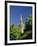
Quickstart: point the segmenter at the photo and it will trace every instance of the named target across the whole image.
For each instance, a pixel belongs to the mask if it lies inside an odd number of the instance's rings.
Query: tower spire
[[[22,16],[20,16],[19,24],[19,28],[22,34],[24,31],[24,26]]]

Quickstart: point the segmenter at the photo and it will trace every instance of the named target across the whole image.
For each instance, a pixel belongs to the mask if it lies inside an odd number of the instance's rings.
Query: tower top
[[[20,21],[22,21],[22,16],[20,16]]]

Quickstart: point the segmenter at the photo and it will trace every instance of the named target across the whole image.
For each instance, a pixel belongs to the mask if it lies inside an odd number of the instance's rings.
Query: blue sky
[[[23,23],[25,23],[26,19],[27,16],[32,15],[32,7],[26,6],[10,6],[10,26],[12,24],[16,24],[14,25],[18,26],[20,16],[22,16],[23,20]]]

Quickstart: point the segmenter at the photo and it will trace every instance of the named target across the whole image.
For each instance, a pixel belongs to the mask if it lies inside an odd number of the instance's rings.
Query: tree
[[[10,37],[11,41],[13,38],[14,40],[19,39],[20,35],[20,31],[18,27],[17,29],[16,26],[14,24],[10,26]]]
[[[32,30],[32,16],[28,16],[26,19],[26,24],[25,22],[26,26],[26,30]]]
[[[24,37],[25,40],[25,38],[28,39],[32,38],[32,16],[28,16],[26,19],[25,25],[26,29],[25,28],[24,32],[29,32],[27,35],[26,33],[27,37]],[[28,35],[28,34],[29,34],[30,35]]]
[[[10,40],[20,40],[20,39],[26,39],[27,38],[28,39],[30,37],[32,38],[31,34],[32,35],[32,31],[31,31],[32,30],[32,16],[29,16],[26,18],[25,27],[24,27],[25,29],[24,30],[26,31],[23,33],[20,32],[19,27],[17,28],[16,25],[14,25],[14,24],[10,25]],[[27,31],[27,32],[26,32]],[[28,37],[28,38],[27,37]]]

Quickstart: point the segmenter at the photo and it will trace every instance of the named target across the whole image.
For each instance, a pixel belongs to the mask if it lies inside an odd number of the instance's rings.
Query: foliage
[[[32,30],[32,16],[28,16],[26,19],[26,24],[25,22],[26,26],[26,30]]]
[[[31,32],[32,33],[31,29],[32,31],[32,18],[33,17],[29,16],[26,18],[25,29],[24,28],[25,32],[23,33],[20,32],[19,28],[17,28],[14,24],[10,25],[10,40],[15,40],[26,39],[26,37],[27,37],[31,34],[32,36]]]
[[[10,35],[11,39],[18,39],[20,36],[20,32],[19,28],[16,28],[14,24],[12,26],[11,24],[10,31]]]

